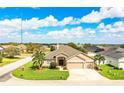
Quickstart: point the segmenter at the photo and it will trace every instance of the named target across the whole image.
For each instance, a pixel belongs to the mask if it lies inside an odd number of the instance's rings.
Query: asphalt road
[[[12,74],[8,73],[4,75],[5,76],[0,77],[0,86],[124,86],[124,80],[25,80],[16,78],[10,75]]]

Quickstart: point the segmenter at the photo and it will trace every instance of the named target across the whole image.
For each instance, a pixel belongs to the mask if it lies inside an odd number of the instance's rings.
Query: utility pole
[[[21,33],[21,45],[23,42],[23,33],[22,22],[22,13],[21,16],[21,29],[20,27]]]

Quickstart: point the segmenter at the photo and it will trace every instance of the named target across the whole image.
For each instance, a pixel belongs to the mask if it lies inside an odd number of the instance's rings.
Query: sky
[[[23,42],[44,43],[66,43],[70,42],[81,43],[105,44],[120,44],[124,43],[124,8],[106,7],[10,7],[12,8],[6,7],[1,7],[0,10],[0,43],[13,42],[21,42],[21,28],[22,30],[23,38]]]

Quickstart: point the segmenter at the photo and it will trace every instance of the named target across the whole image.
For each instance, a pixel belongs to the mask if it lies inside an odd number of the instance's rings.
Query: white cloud
[[[102,23],[98,25],[97,30],[100,32],[124,32],[124,22],[122,21],[118,21],[120,22],[114,22],[116,23],[106,25],[103,23]]]
[[[94,11],[94,10],[90,13],[87,15],[82,17],[81,20],[83,22],[91,23],[95,23],[100,22],[102,19],[109,18],[121,17],[119,18],[124,17],[124,8],[118,8],[112,7],[114,8],[109,8],[103,7],[105,8],[100,8],[100,11]]]
[[[48,33],[47,34],[48,37],[51,37],[55,39],[64,38],[62,39],[67,38],[78,38],[82,37],[84,33],[82,27],[76,27],[78,28],[66,29],[65,29],[61,31],[52,31]]]

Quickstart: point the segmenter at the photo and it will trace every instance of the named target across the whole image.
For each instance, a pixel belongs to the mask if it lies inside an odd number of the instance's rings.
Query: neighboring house
[[[0,48],[0,52],[3,52],[4,49],[1,45]]]
[[[65,45],[57,45],[57,49],[49,53],[46,58],[46,62],[44,62],[44,65],[50,65],[51,60],[52,61],[55,61],[56,62],[58,66],[65,66],[66,64],[67,68],[75,68],[77,68],[75,69],[82,68],[93,68],[94,66],[94,60],[85,54],[80,51],[73,48],[69,46]]]
[[[122,48],[116,48],[112,49],[107,50],[109,51],[101,52],[102,56],[103,54],[106,60],[105,63],[108,64],[109,64],[116,67],[124,69],[124,49]]]
[[[88,56],[94,56],[99,52],[103,51],[105,50],[96,46],[89,46],[84,49],[88,50]]]
[[[2,48],[5,49],[9,48],[10,47],[16,47],[12,45],[2,45]]]
[[[26,45],[22,44],[18,45],[17,47],[22,53],[26,53],[27,52],[27,48]]]
[[[0,51],[3,50],[5,49],[1,46],[0,47]]]

